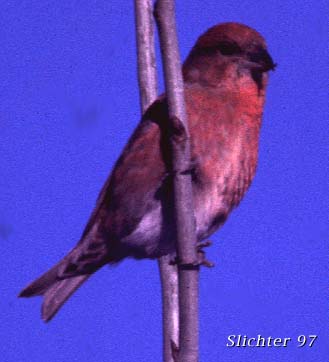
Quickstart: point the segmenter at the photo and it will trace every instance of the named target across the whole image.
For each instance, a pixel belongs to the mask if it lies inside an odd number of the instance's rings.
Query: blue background
[[[94,275],[71,299],[50,324],[44,324],[39,317],[40,299],[16,299],[19,290],[55,263],[76,243],[89,216],[98,193],[140,116],[137,82],[133,7],[131,1],[2,1],[1,9],[0,75],[1,79],[0,124],[0,233],[1,245],[0,351],[2,361],[161,361],[161,309],[159,280],[156,262],[127,260],[113,269],[105,267]],[[239,21],[256,28],[267,40],[271,54],[279,66],[271,75],[261,137],[259,166],[256,178],[246,197],[221,230],[212,237],[214,244],[208,251],[208,258],[216,263],[216,268],[202,270],[200,289],[200,333],[201,361],[267,362],[272,361],[326,361],[328,354],[328,279],[328,155],[328,5],[323,1],[201,1],[177,2],[177,19],[182,59],[186,56],[198,36],[209,27],[222,21]],[[227,336],[232,334],[290,337],[294,340],[285,348],[227,348]],[[297,348],[296,337],[301,334],[318,334],[313,347]]]

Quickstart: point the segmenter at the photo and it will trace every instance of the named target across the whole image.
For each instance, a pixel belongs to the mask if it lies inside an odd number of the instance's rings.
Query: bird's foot
[[[212,241],[208,240],[203,242],[198,242],[197,245],[198,264],[199,265],[201,266],[205,266],[209,268],[212,267],[214,267],[215,264],[212,262],[206,259],[206,255],[204,250],[203,249],[212,245]]]
[[[213,242],[210,240],[205,240],[207,241],[197,242],[197,248],[200,249],[201,249],[211,246]]]
[[[213,243],[209,240],[208,240],[204,242],[198,242],[196,247],[197,249],[197,260],[195,263],[187,265],[186,264],[182,264],[177,256],[172,260],[170,261],[170,265],[177,265],[194,268],[197,267],[201,266],[205,266],[209,268],[214,266],[215,264],[206,259],[206,255],[204,250],[203,249],[210,246]]]

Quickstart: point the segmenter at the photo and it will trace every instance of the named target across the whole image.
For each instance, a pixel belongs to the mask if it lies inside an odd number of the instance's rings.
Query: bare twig
[[[157,97],[157,78],[154,41],[153,10],[152,0],[135,0],[136,38],[137,44],[138,66],[138,77],[139,81],[140,97],[142,113],[144,113],[149,106]],[[161,281],[162,295],[163,340],[163,362],[173,362],[172,347],[172,343],[178,346],[178,334],[179,330],[178,311],[178,273],[176,265],[170,265],[170,256],[162,256],[158,262]]]
[[[144,113],[157,96],[157,78],[156,63],[154,39],[153,12],[152,0],[135,0],[135,13],[136,35],[137,48],[138,68],[138,77],[140,94],[140,98],[142,113]]]
[[[177,266],[171,264],[170,255],[160,257],[159,262],[162,292],[162,303],[163,325],[163,362],[175,362],[172,347],[173,345],[178,346],[179,334],[179,314],[178,291],[178,273]]]
[[[179,320],[180,321],[178,362],[198,362],[198,278],[199,268],[197,262],[197,257],[193,198],[190,169],[190,147],[187,118],[185,110],[184,91],[176,30],[174,4],[174,0],[157,0],[155,7],[155,14],[159,30],[161,48],[164,68],[166,91],[169,109],[170,123],[169,127],[172,131],[171,143],[172,157],[172,164],[174,179],[174,191],[175,213],[179,275],[179,309],[180,313]]]

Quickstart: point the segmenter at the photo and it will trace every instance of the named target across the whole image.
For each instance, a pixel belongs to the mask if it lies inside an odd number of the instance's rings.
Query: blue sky
[[[161,309],[159,280],[156,262],[127,260],[115,268],[103,267],[71,299],[50,324],[44,324],[39,317],[40,299],[21,300],[16,298],[20,289],[59,260],[76,243],[89,216],[98,193],[140,116],[136,71],[133,2],[111,1],[65,2],[43,1],[6,1],[1,7],[2,38],[0,52],[1,99],[0,144],[0,241],[1,279],[0,318],[1,354],[4,361],[118,361],[161,361]],[[216,263],[216,268],[202,270],[200,289],[200,361],[267,361],[324,361],[328,353],[328,238],[328,66],[328,5],[323,1],[201,1],[196,0],[177,4],[177,20],[182,59],[186,56],[198,36],[211,26],[224,21],[239,21],[255,28],[267,39],[269,50],[279,67],[271,75],[261,135],[259,166],[256,178],[246,197],[221,230],[212,237],[214,244],[208,251],[208,258]],[[293,342],[286,348],[226,348],[227,336],[232,335],[291,337]],[[296,338],[302,334],[318,334],[313,347],[297,348]]]

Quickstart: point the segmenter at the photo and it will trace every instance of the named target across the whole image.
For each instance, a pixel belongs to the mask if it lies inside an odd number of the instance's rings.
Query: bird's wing
[[[167,118],[167,105],[164,97],[161,97],[151,105],[144,115],[142,119],[129,140],[102,189],[97,200],[96,206],[84,231],[81,240],[83,243],[87,235],[92,229],[96,223],[99,223],[104,232],[115,239],[121,238],[131,233],[135,228],[146,213],[157,207],[159,201],[156,197],[156,193],[161,187],[167,175],[167,168],[166,164],[168,150],[163,141],[163,133],[161,129]]]

